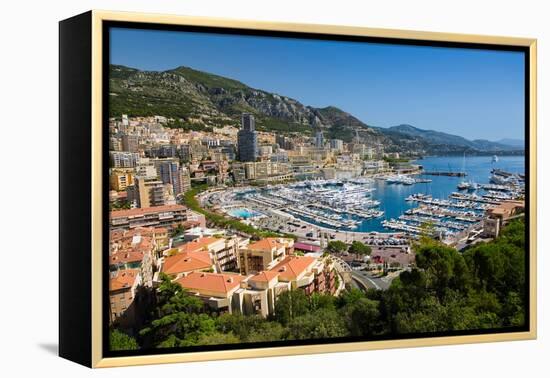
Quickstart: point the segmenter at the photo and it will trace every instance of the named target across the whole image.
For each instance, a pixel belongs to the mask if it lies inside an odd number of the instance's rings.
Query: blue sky
[[[385,127],[406,123],[421,128],[441,131],[463,136],[467,138],[497,140],[503,138],[523,139],[524,119],[524,62],[522,53],[497,51],[390,45],[362,43],[304,40],[294,39],[126,29],[114,28],[111,32],[111,62],[145,70],[164,70],[184,66],[236,79],[252,87],[281,94],[315,107],[336,106],[350,113],[370,125]]]

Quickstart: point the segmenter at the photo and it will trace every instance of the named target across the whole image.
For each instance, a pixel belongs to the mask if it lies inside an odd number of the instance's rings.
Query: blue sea
[[[418,193],[429,194],[436,198],[447,199],[451,193],[457,191],[457,185],[462,181],[473,181],[480,184],[489,183],[490,172],[495,167],[512,173],[525,173],[525,156],[499,156],[498,162],[492,162],[492,156],[479,156],[462,158],[462,156],[442,157],[427,157],[413,163],[422,165],[426,171],[464,171],[468,174],[466,178],[458,177],[420,175],[419,177],[431,179],[432,183],[421,183],[412,185],[388,184],[384,181],[378,180],[373,184],[376,189],[371,197],[380,201],[380,209],[386,213],[383,217],[364,221],[353,231],[366,232],[376,231],[381,232],[389,232],[380,223],[385,219],[397,218],[410,208],[417,207],[416,203],[404,200],[411,194]]]

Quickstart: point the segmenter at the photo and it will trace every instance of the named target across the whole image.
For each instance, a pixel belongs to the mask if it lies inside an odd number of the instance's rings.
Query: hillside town
[[[110,184],[109,317],[111,326],[133,334],[144,325],[162,284],[169,281],[201,301],[210,312],[261,316],[266,319],[274,316],[278,299],[282,293],[298,290],[308,296],[319,294],[337,297],[347,290],[386,290],[400,273],[409,270],[415,263],[414,243],[426,235],[458,250],[496,238],[504,226],[524,213],[524,176],[496,170],[487,185],[464,180],[447,200],[420,193],[412,194],[405,200],[414,205],[395,219],[387,219],[380,200],[373,197],[377,184],[407,187],[432,183],[429,174],[464,177],[464,172],[428,172],[419,164],[395,153],[385,153],[382,145],[372,144],[357,135],[351,142],[325,138],[322,129],[313,130],[312,135],[256,131],[254,115],[243,112],[240,127],[207,128],[175,127],[174,120],[163,116],[131,117],[124,115],[109,119]],[[380,229],[363,229],[374,221]]]

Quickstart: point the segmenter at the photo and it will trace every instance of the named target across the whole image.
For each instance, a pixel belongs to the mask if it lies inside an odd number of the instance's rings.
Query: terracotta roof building
[[[239,260],[240,270],[242,274],[248,274],[268,270],[281,260],[286,256],[293,253],[294,243],[293,239],[283,238],[265,238],[258,241],[251,243],[246,247],[239,250]]]
[[[136,324],[136,315],[137,315],[135,303],[136,292],[139,285],[141,285],[141,279],[140,270],[136,269],[126,269],[124,270],[120,270],[110,273],[109,287],[110,307],[110,322],[119,324],[122,326],[130,326]]]
[[[240,288],[242,283],[247,277],[237,274],[219,273],[193,272],[175,281],[192,294],[199,296],[202,299],[212,308],[216,310],[223,311],[232,312],[232,297],[236,290]]]
[[[216,273],[195,271],[179,276],[175,281],[192,294],[199,297],[214,310],[222,312],[233,312],[247,314],[258,314],[264,317],[274,313],[277,298],[282,292],[294,289],[304,290],[307,295],[316,292],[334,294],[335,290],[335,273],[331,261],[308,256],[286,256],[270,269],[258,272],[252,275],[244,275],[232,273]],[[204,251],[191,251],[184,254],[207,253]]]
[[[484,220],[483,225],[483,234],[489,237],[496,238],[500,233],[500,231],[505,224],[518,215],[523,213],[525,208],[525,201],[504,201],[495,207],[488,210],[487,212],[487,216]]]
[[[163,206],[159,206],[138,208],[127,210],[110,211],[110,226],[112,230],[121,228],[128,229],[139,227],[144,227],[171,226],[186,221],[188,217],[188,210],[185,206],[179,205],[167,205]]]
[[[174,278],[178,278],[193,272],[199,272],[203,271],[214,270],[214,266],[209,252],[207,251],[196,250],[194,251],[178,253],[172,256],[165,257],[161,267],[161,272],[162,272]]]
[[[112,271],[127,269],[139,269],[145,285],[151,287],[153,279],[153,266],[156,256],[156,243],[152,229],[140,229],[129,232],[121,230],[111,232],[109,259],[109,269]],[[152,236],[143,236],[141,233],[150,235]]]
[[[310,256],[287,256],[270,270],[277,273],[279,282],[289,282],[292,289],[303,289],[308,295],[314,292],[327,293],[334,293],[336,280],[333,265],[328,258],[320,259]]]
[[[236,271],[238,267],[237,254],[238,243],[239,241],[237,237],[224,238],[222,237],[201,237],[177,247],[178,253],[183,253],[201,251],[208,251],[211,257],[217,271]]]

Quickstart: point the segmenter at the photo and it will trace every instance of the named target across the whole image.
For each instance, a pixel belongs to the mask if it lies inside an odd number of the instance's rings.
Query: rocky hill
[[[372,145],[383,144],[386,151],[425,154],[460,153],[465,150],[475,153],[510,150],[515,148],[491,142],[477,143],[458,136],[418,129],[408,125],[402,125],[390,128],[371,127],[347,112],[332,106],[317,108],[305,105],[294,99],[281,95],[250,87],[239,81],[181,66],[175,69],[160,72],[156,71],[143,71],[119,65],[111,65],[109,85],[109,113],[111,117],[118,117],[122,114],[137,116],[164,115],[178,120],[178,124],[187,124],[197,128],[229,125],[238,126],[241,114],[246,111],[255,115],[258,130],[275,131],[283,133],[302,133],[311,134],[314,129],[322,129],[327,138],[336,138],[351,141],[354,137]]]

